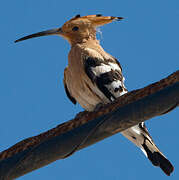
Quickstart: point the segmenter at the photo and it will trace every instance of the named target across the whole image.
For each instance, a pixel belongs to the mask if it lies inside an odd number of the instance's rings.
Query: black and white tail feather
[[[146,157],[151,161],[154,166],[159,166],[165,173],[165,174],[169,176],[174,169],[171,163],[170,162],[157,147],[149,134],[144,122],[141,123],[126,130],[122,132],[121,133],[127,138],[131,141],[142,150]]]
[[[111,57],[111,59],[102,59],[90,57],[86,57],[88,58],[85,61],[85,71],[88,76],[91,80],[94,85],[103,93],[105,97],[104,99],[104,103],[107,103],[105,99],[107,98],[110,102],[114,100],[118,97],[128,92],[124,85],[124,78],[122,75],[122,71],[121,67],[119,63],[115,58]],[[143,122],[126,130],[122,132],[123,135],[131,141],[143,151],[147,158],[151,161],[154,166],[159,166],[165,173],[165,174],[169,176],[170,174],[174,169],[174,168],[170,162],[161,152],[154,143],[154,142],[149,134],[144,122]]]

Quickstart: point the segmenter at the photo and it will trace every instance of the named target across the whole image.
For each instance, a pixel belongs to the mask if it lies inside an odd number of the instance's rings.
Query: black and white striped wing
[[[124,78],[122,75],[122,70],[118,61],[114,59],[112,60],[103,60],[98,58],[88,57],[89,58],[85,59],[85,71],[88,76],[91,80],[93,84],[95,84],[102,93],[111,101],[115,100],[118,97],[128,92],[124,85]]]

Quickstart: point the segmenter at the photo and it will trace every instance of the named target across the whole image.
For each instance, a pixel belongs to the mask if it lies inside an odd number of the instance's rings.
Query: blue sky
[[[105,50],[117,58],[121,63],[126,80],[126,85],[129,90],[132,90],[143,87],[153,82],[157,81],[179,69],[179,0],[152,0],[148,1],[138,0],[100,1],[93,0],[89,1],[63,1],[55,0],[7,1],[1,1],[0,12],[1,21],[0,36],[0,80],[1,84],[0,91],[0,151],[5,149],[25,138],[36,135],[49,129],[65,121],[72,119],[82,109],[79,105],[75,106],[68,100],[65,94],[62,81],[63,79],[63,71],[67,63],[67,55],[71,46],[64,39],[55,36],[43,37],[26,41],[16,44],[13,41],[23,36],[48,29],[59,27],[70,18],[77,14],[85,15],[94,14],[99,14],[117,16],[121,16],[127,19],[123,22],[115,22],[101,28],[102,36],[98,35]],[[143,179],[147,180],[156,179],[169,179],[162,171],[158,168],[153,167],[140,150],[119,134],[116,135],[76,153],[67,159],[57,161],[47,166],[19,178],[21,180],[42,179],[46,180],[69,179],[87,180],[96,179],[111,180],[126,179]],[[170,179],[175,180],[179,178],[179,163],[178,148],[179,150],[178,131],[179,123],[178,119],[179,113],[177,108],[170,113],[156,118],[147,122],[147,125],[157,145],[170,160],[174,164],[175,170]]]

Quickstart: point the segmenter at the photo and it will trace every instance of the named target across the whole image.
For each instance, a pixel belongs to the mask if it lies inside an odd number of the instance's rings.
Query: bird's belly
[[[109,101],[99,89],[89,82],[87,83],[88,82],[84,82],[80,84],[78,84],[78,92],[73,93],[75,94],[75,98],[80,105],[86,110],[89,111],[93,111],[98,104],[101,103],[105,103],[103,104],[109,103]]]

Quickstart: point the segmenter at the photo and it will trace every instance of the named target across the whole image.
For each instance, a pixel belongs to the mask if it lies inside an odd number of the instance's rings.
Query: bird
[[[25,40],[36,37],[51,35],[58,35],[64,38],[70,43],[71,47],[70,51],[68,55],[68,64],[64,71],[64,78],[63,82],[67,97],[70,99],[73,104],[79,103],[86,111],[94,111],[98,105],[103,104],[107,104],[115,100],[128,92],[124,84],[124,78],[122,72],[122,68],[119,61],[114,57],[105,51],[100,44],[99,40],[96,39],[97,28],[106,24],[108,24],[114,21],[122,21],[124,17],[104,16],[100,14],[93,15],[81,16],[78,14],[66,22],[59,28],[52,29],[32,34],[21,38],[14,42],[17,42]],[[121,132],[121,134],[128,139],[143,151],[144,155],[149,159],[154,166],[158,166],[162,169],[165,174],[169,176],[173,172],[174,168],[170,161],[168,160],[155,144],[144,122],[143,122],[136,125]]]

